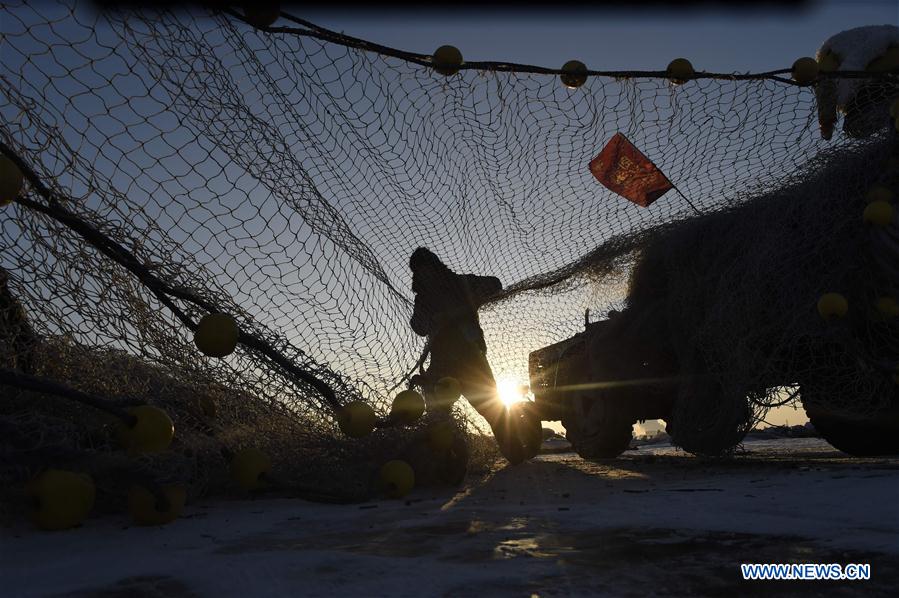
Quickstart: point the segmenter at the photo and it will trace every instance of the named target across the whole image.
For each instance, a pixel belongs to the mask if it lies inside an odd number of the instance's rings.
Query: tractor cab
[[[543,420],[558,421],[563,419],[569,404],[569,399],[577,393],[579,384],[588,383],[590,376],[590,366],[587,355],[588,339],[608,325],[609,319],[589,323],[589,310],[585,316],[585,330],[564,340],[531,352],[529,356],[529,369],[530,387]]]

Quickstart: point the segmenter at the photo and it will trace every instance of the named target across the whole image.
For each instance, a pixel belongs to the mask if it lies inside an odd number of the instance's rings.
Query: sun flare
[[[526,400],[521,383],[513,378],[501,378],[497,380],[497,387],[500,399],[507,406],[521,401]]]

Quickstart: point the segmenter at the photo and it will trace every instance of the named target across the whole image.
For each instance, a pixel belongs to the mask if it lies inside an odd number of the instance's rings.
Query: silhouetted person
[[[499,396],[493,374],[486,356],[486,345],[478,317],[478,308],[503,288],[497,277],[454,273],[428,249],[418,247],[410,258],[410,267],[413,273],[412,288],[415,295],[414,311],[410,323],[417,335],[428,337],[431,356],[429,367],[424,375],[412,379],[422,387],[430,412],[449,411],[452,405],[441,402],[441,398],[434,391],[434,386],[442,377],[452,377],[459,381],[463,395],[491,426],[504,456],[512,463],[520,462],[535,454],[532,440],[529,446],[522,445],[521,430],[535,427],[539,437],[540,421],[518,409],[511,412],[505,407]],[[522,423],[524,416],[529,421]]]

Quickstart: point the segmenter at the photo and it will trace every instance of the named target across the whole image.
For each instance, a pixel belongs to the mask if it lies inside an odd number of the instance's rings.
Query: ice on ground
[[[24,526],[3,530],[1,575],[4,596],[90,595],[197,596],[449,596],[472,595],[507,596],[749,594],[793,594],[824,590],[807,582],[743,582],[740,576],[740,562],[871,563],[871,582],[827,582],[827,592],[891,596],[899,577],[899,459],[854,459],[838,453],[818,438],[747,440],[744,453],[729,461],[695,459],[664,443],[628,451],[619,459],[589,464],[571,453],[542,455],[533,462],[499,470],[456,493],[419,490],[405,500],[345,506],[315,504],[291,499],[204,502],[190,506],[185,518],[163,528],[131,528],[124,517],[94,518],[80,529],[58,533],[41,533]]]

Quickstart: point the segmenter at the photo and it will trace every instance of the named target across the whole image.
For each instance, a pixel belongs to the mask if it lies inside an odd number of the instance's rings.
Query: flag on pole
[[[667,177],[621,133],[616,133],[599,154],[589,164],[590,170],[599,182],[612,191],[645,208],[674,187]]]

